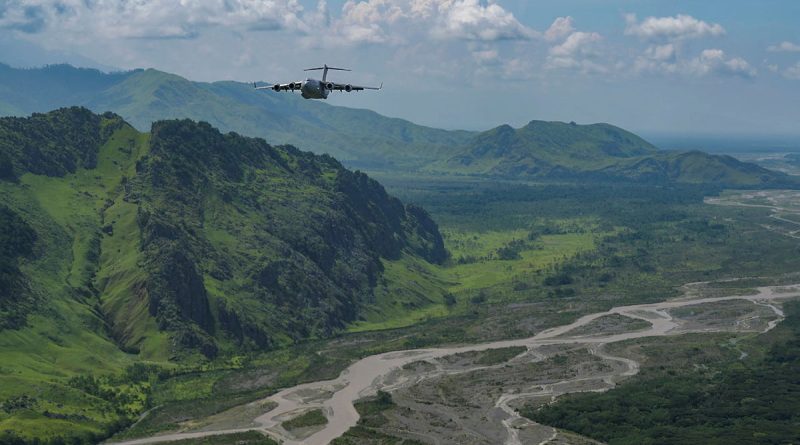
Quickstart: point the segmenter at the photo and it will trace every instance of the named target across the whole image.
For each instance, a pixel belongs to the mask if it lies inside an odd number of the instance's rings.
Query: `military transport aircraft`
[[[259,86],[254,82],[254,88],[258,90],[263,89],[270,89],[277,92],[284,91],[292,91],[299,90],[303,98],[308,99],[326,99],[331,91],[343,91],[347,92],[367,90],[381,90],[383,85],[376,87],[359,86],[348,84],[341,84],[327,81],[327,75],[329,70],[352,71],[348,69],[330,67],[325,65],[322,67],[310,68],[303,71],[323,70],[323,75],[322,80],[309,78],[303,81],[289,82],[291,83]]]

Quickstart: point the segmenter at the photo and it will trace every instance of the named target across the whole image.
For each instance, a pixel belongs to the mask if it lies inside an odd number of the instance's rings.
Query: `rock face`
[[[137,351],[148,341],[145,326],[153,323],[171,337],[170,354],[198,352],[212,358],[222,350],[270,348],[311,336],[329,335],[356,318],[364,304],[374,299],[373,291],[383,270],[382,261],[413,254],[433,263],[447,258],[437,226],[423,209],[405,204],[387,194],[382,186],[363,173],[349,171],[329,155],[317,156],[289,146],[273,147],[262,140],[221,133],[208,124],[184,120],[155,122],[151,134],[140,134],[114,114],[99,116],[78,107],[25,118],[0,119],[0,157],[8,168],[4,186],[15,191],[21,176],[33,188],[42,174],[55,177],[55,184],[79,196],[106,201],[80,221],[82,231],[92,234],[97,251],[87,265],[89,297],[84,304],[100,305],[112,335],[126,350]],[[5,288],[24,281],[22,274],[12,267],[18,256],[30,254],[30,247],[5,244],[11,279],[2,281]],[[100,240],[120,240],[135,237],[134,252],[100,250]],[[25,231],[24,217],[17,216],[13,200],[8,199],[8,219]],[[81,188],[80,172],[103,183],[100,188]],[[71,245],[47,245],[47,237],[37,243],[40,249],[65,249]],[[58,216],[70,227],[77,225],[68,214]],[[131,154],[123,161],[106,162],[121,153]],[[130,224],[118,207],[129,206]],[[3,312],[5,327],[12,319]],[[126,254],[136,259],[123,263]],[[134,309],[144,303],[145,312]]]

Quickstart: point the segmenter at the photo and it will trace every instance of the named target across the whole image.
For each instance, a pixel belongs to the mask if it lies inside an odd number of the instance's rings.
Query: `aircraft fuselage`
[[[308,79],[301,83],[302,85],[300,89],[302,97],[306,99],[327,99],[328,95],[330,91],[326,88],[322,81],[315,79]]]

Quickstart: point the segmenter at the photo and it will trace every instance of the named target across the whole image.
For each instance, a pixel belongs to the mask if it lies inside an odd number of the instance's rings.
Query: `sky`
[[[800,136],[800,0],[221,0],[0,0],[0,62],[26,67],[65,62],[107,70],[154,68],[200,81],[224,80],[286,82],[305,78],[304,68],[326,64],[354,69],[352,73],[333,72],[332,80],[370,86],[384,83],[383,91],[331,95],[329,103],[371,110],[440,128],[482,130],[506,123],[519,127],[534,119],[610,123],[644,134],[754,136]]]

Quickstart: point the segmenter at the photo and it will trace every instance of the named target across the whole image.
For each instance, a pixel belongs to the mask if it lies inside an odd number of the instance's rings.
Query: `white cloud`
[[[757,72],[747,61],[739,57],[729,57],[720,49],[707,49],[694,57],[687,55],[685,49],[687,40],[721,36],[726,32],[722,25],[703,21],[688,15],[677,15],[673,17],[648,17],[640,21],[635,14],[627,14],[625,18],[626,24],[625,35],[642,38],[648,45],[633,64],[634,71],[638,73],[648,72],[663,75],[676,74],[699,77],[713,75],[749,78],[756,76]]]
[[[603,38],[598,32],[577,31],[574,25],[574,20],[571,16],[557,17],[547,30],[542,35],[543,39],[551,44],[548,51],[544,68],[550,70],[568,70],[577,71],[585,74],[596,73],[608,73],[614,64],[613,60],[606,54],[605,58],[601,57],[601,44]]]
[[[704,37],[711,37],[723,35],[725,31],[721,25],[714,23],[710,23],[700,20],[688,15],[678,15],[674,17],[648,17],[639,22],[635,14],[627,14],[625,18],[627,26],[626,25],[625,34],[651,40],[665,40],[669,41],[693,39]]]
[[[341,17],[333,23],[334,34],[330,38],[332,43],[349,43],[404,42],[412,30],[440,40],[460,40],[489,42],[503,40],[527,40],[535,37],[539,34],[532,29],[521,24],[511,13],[493,1],[487,3],[479,0],[348,0],[343,7]]]
[[[670,43],[663,45],[656,45],[648,47],[645,51],[645,55],[648,59],[656,61],[665,62],[671,62],[675,60],[677,55],[677,50],[675,44]]]
[[[598,33],[580,32],[574,32],[568,36],[566,40],[562,44],[555,46],[550,49],[550,54],[554,56],[561,57],[573,56],[581,54],[586,54],[593,53],[591,46],[591,44],[602,39]]]
[[[496,3],[490,3],[485,6],[477,0],[467,0],[455,1],[441,0],[439,9],[440,15],[438,25],[434,30],[433,34],[441,37],[468,40],[490,41],[503,40],[523,40],[533,38],[536,34],[533,30],[523,25],[510,13]]]
[[[602,36],[594,32],[590,32],[574,31],[563,42],[550,48],[545,67],[551,69],[566,69],[577,70],[586,73],[600,72],[604,73],[609,70],[602,64],[596,61],[599,55],[599,51],[595,45],[602,40]]]
[[[716,74],[752,78],[758,73],[748,62],[739,57],[727,58],[723,50],[717,49],[706,49],[696,58],[692,60],[687,64],[686,69],[690,72],[702,76],[710,74]]]
[[[480,65],[493,65],[499,63],[499,52],[495,49],[485,49],[483,50],[478,50],[472,51],[473,59]]]
[[[800,52],[800,45],[788,41],[784,41],[776,45],[772,45],[767,48],[767,51],[772,52]]]
[[[800,80],[800,62],[797,62],[796,64],[786,69],[783,73],[784,77],[785,77],[792,80]]]
[[[545,39],[549,41],[554,41],[559,40],[570,35],[576,29],[573,26],[573,18],[569,16],[565,17],[558,17],[544,34]]]
[[[675,47],[670,45],[649,47],[634,63],[634,70],[640,73],[647,72],[662,75],[678,74],[687,76],[702,77],[712,75],[751,78],[757,76],[757,70],[741,57],[728,57],[721,49],[706,49],[694,58],[688,59],[678,57]]]
[[[172,0],[87,1],[82,0],[9,0],[4,3],[0,27],[19,31],[30,34],[54,30],[60,38],[190,38],[196,36],[204,27],[217,26],[261,30],[286,29],[308,31],[307,27],[302,18],[303,9],[297,0],[227,0],[223,2],[214,0],[176,1]]]

